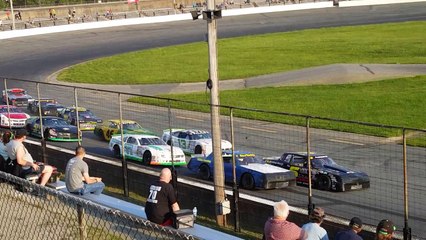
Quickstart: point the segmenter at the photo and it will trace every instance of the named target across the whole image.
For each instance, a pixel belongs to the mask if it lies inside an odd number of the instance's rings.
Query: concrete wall
[[[214,192],[206,189],[199,188],[183,183],[178,183],[178,197],[181,208],[191,209],[197,205],[198,214],[204,216],[215,219],[215,200]],[[240,224],[241,228],[261,233],[266,220],[273,215],[273,207],[271,206],[243,199],[240,199],[239,203],[240,217]],[[90,175],[102,177],[106,185],[121,188],[123,187],[122,170],[120,166],[108,164],[87,158],[84,159],[89,164]],[[139,172],[135,170],[129,169],[128,173],[129,191],[140,194],[142,196],[147,197],[150,183],[159,177]],[[68,160],[73,157],[73,154],[61,152],[51,149],[46,149],[46,156],[48,163],[57,167],[59,171],[63,173]],[[322,224],[328,233],[332,240],[336,232],[347,227],[336,223],[327,221]],[[289,220],[300,226],[308,221],[307,216],[296,212],[290,212]],[[41,161],[42,152],[40,146],[25,144],[35,160]],[[228,226],[234,226],[234,212],[232,211],[227,217]],[[374,235],[370,232],[364,231],[360,235],[365,239],[374,239]],[[228,199],[233,202],[232,196],[228,196]]]

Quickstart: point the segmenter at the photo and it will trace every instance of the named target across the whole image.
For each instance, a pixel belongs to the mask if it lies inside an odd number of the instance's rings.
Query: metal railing
[[[426,130],[397,126],[392,126],[278,112],[228,106],[220,106],[221,116],[222,139],[233,140],[235,150],[249,150],[263,157],[279,156],[285,152],[318,152],[332,157],[337,163],[350,169],[366,172],[370,178],[370,188],[344,193],[333,192],[298,186],[284,189],[264,192],[240,190],[245,193],[254,194],[273,201],[284,199],[292,206],[304,208],[313,207],[313,204],[324,207],[328,214],[348,219],[354,216],[360,216],[366,224],[376,225],[383,218],[391,218],[406,236],[422,237],[422,226],[425,221],[426,209],[424,204],[426,184],[424,172],[426,171],[426,149],[424,145]],[[173,128],[210,129],[209,114],[203,114],[210,109],[209,103],[200,103],[111,91],[24,80],[5,79],[8,88],[23,87],[36,98],[55,97],[57,101],[65,105],[78,105],[89,109],[104,120],[121,118],[134,120],[161,137],[163,130]],[[113,157],[112,153],[104,155],[108,144],[91,131],[82,133],[82,145],[98,146],[94,151],[108,157]],[[388,136],[391,132],[396,137],[381,137],[365,134],[366,132],[372,133],[385,132]],[[73,149],[76,144],[68,143],[60,146]],[[126,192],[134,189],[122,187]],[[356,128],[359,133],[349,133]],[[126,169],[128,163],[121,161]],[[240,181],[235,182],[239,189]],[[127,178],[124,170],[123,180]]]

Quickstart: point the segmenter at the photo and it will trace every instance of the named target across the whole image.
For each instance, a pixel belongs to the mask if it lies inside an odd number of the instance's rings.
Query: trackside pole
[[[411,240],[411,229],[408,224],[408,184],[407,165],[407,157],[406,138],[406,130],[404,127],[403,132],[403,161],[404,181],[404,225],[403,234],[404,240]]]
[[[310,149],[310,120],[308,116],[306,119],[306,140],[307,152],[308,172],[308,214],[311,214],[315,206],[314,205],[312,202],[312,181],[311,168]]]
[[[232,159],[233,179],[233,193],[234,203],[233,201],[234,207],[234,223],[235,221],[234,227],[234,231],[236,232],[240,232],[239,211],[239,190],[237,185],[236,174],[236,167],[234,151],[234,137],[233,116],[233,108],[230,108],[230,126],[231,134],[232,154]]]
[[[40,94],[39,83],[37,83],[36,86],[37,90],[38,106],[38,110],[40,122],[40,127],[41,141],[42,159],[43,163],[47,164],[46,153],[46,141],[43,128],[43,117],[41,109]]]
[[[4,82],[5,96],[6,98],[7,110],[10,117],[10,108],[8,95],[7,86],[7,80],[5,77]],[[9,128],[12,133],[11,119],[9,116],[8,120],[9,118]]]
[[[78,107],[78,101],[77,92],[77,88],[74,88],[74,96],[75,104],[76,118],[77,134],[78,142],[78,146],[81,146],[82,134],[81,135],[80,124],[78,112],[79,108]]]
[[[174,162],[174,157],[172,135],[171,115],[171,102],[172,101],[168,100],[168,121],[169,131],[170,143],[171,151],[172,169],[171,168],[172,176],[172,183],[175,193],[176,197],[178,197],[177,180],[177,170],[175,169]]]
[[[128,183],[128,179],[127,162],[125,156],[125,151],[124,136],[123,123],[122,112],[122,108],[121,93],[118,93],[119,111],[120,124],[121,140],[121,149],[122,161],[123,181],[123,185],[124,195],[125,197],[129,197]]]

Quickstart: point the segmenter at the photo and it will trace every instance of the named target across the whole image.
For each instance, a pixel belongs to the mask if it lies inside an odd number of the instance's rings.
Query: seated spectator
[[[31,155],[28,151],[23,144],[23,143],[26,138],[28,132],[24,129],[20,129],[16,131],[16,132],[13,140],[6,144],[6,149],[9,157],[12,162],[16,162],[20,167],[19,171],[15,173],[18,176],[24,178],[28,175],[32,174],[36,174],[41,176],[40,185],[46,185],[53,172],[53,168],[49,165],[39,165],[35,163]]]
[[[0,171],[6,171],[6,161],[8,160],[8,156],[7,152],[6,145],[10,140],[11,136],[11,132],[9,131],[5,131],[7,132],[2,133],[1,137],[0,146]]]
[[[172,213],[176,211],[181,210],[177,202],[176,195],[172,185],[171,186],[170,182],[172,178],[171,170],[167,168],[163,168],[160,174],[159,180],[157,180],[151,184],[145,207],[145,212],[147,216],[147,219],[155,223],[160,224],[163,226],[169,226],[173,224],[172,217]]]
[[[328,235],[326,230],[320,226],[323,221],[325,217],[325,214],[323,209],[319,207],[316,207],[309,216],[310,222],[303,225],[302,228],[306,233],[307,235],[307,240],[329,240]]]
[[[338,232],[335,237],[335,240],[362,240],[362,238],[358,235],[357,235],[362,229],[362,223],[361,219],[357,218],[358,217],[353,217],[350,222],[349,224],[349,228],[345,230]]]
[[[83,160],[85,155],[85,150],[82,146],[78,146],[75,151],[76,156],[68,161],[66,168],[65,177],[65,181],[67,189],[70,193],[78,194],[83,195],[88,193],[92,193],[96,195],[100,195],[104,189],[105,185],[102,181],[102,179],[98,177],[89,177],[89,171],[87,163]]]
[[[393,238],[393,234],[396,229],[396,227],[391,220],[384,219],[380,221],[376,229],[376,240],[392,240]]]
[[[299,227],[295,224],[286,220],[289,214],[289,207],[287,203],[283,200],[274,204],[274,217],[267,220],[264,227],[264,234],[263,238],[266,240],[306,240],[307,236],[304,230]]]

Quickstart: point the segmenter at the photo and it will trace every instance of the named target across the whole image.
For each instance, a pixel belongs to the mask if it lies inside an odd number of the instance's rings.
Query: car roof
[[[237,155],[256,155],[253,152],[245,151],[234,150],[234,154]],[[232,150],[223,150],[222,153],[223,156],[232,156]]]
[[[287,152],[284,154],[290,154],[295,155],[302,156],[306,157],[307,156],[307,152]],[[327,155],[321,154],[315,152],[311,152],[310,155],[312,157],[327,157]]]
[[[7,89],[7,91],[14,93],[15,92],[20,93],[18,92],[26,91],[24,89],[20,88],[10,88],[12,89]]]
[[[144,134],[123,134],[124,137],[128,137],[143,138],[158,138],[160,137],[152,135]]]
[[[205,130],[193,129],[184,129],[180,131],[185,132],[189,134],[196,134],[205,133],[209,133],[209,132]]]
[[[130,120],[123,120],[123,124],[133,123],[137,123],[136,121]],[[120,120],[116,119],[112,119],[107,121],[118,124],[120,123]]]

